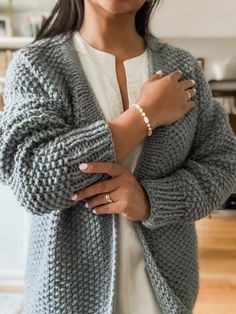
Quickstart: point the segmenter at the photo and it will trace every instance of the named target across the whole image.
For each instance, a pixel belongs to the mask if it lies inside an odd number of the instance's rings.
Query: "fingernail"
[[[193,84],[194,86],[195,84],[195,80],[191,80]]]
[[[71,200],[76,201],[77,199],[77,194],[74,194],[71,198]]]
[[[88,207],[88,203],[86,201],[85,206],[87,209]]]
[[[181,74],[182,74],[182,71],[178,69],[177,71]]]
[[[160,70],[155,73],[157,75],[164,73]]]
[[[96,214],[96,209],[93,209],[93,213]]]
[[[85,163],[83,163],[79,165],[79,169],[82,170],[84,170],[88,168],[88,165]]]

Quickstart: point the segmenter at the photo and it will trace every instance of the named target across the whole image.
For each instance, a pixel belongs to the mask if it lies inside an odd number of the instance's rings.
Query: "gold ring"
[[[190,100],[192,96],[191,95],[191,94],[187,89],[186,92],[187,93],[189,97],[188,96],[188,100]]]
[[[110,193],[107,193],[105,196],[108,203],[114,202],[113,201],[111,198]]]

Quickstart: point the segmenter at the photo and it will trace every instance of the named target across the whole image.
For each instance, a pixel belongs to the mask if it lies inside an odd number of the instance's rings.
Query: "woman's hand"
[[[150,204],[146,193],[129,169],[116,163],[108,162],[93,162],[85,164],[88,165],[87,169],[81,170],[85,173],[105,173],[111,176],[113,178],[99,182],[98,182],[74,194],[72,199],[75,201],[80,201],[88,197],[89,200],[87,201],[88,207],[96,210],[95,214],[110,214],[115,213],[120,214],[130,220],[134,221],[143,220],[149,216]],[[105,196],[109,192],[113,203],[108,203]]]
[[[184,80],[180,81],[182,74],[183,73],[179,70],[173,72],[168,75],[164,76],[162,72],[160,71],[146,81],[142,87],[139,101],[150,121],[152,129],[158,126],[171,124],[175,122],[179,119],[196,104],[192,101],[191,97],[196,94],[196,90],[194,87],[195,83],[194,80]]]

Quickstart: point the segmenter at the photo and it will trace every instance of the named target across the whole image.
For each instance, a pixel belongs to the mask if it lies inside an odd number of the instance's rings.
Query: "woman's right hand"
[[[139,102],[149,119],[151,126],[153,129],[161,125],[166,125],[171,124],[175,122],[179,119],[196,104],[189,97],[195,95],[196,91],[194,87],[195,82],[192,80],[185,80],[179,81],[182,75],[182,71],[177,70],[164,77],[163,76],[162,72],[154,75],[146,81],[143,85],[140,96]]]

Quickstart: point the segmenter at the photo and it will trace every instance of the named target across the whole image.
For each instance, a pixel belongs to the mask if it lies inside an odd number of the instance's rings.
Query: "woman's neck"
[[[81,35],[90,45],[99,50],[114,54],[118,59],[123,60],[139,55],[146,49],[146,45],[143,37],[136,32],[135,23],[135,13],[119,14],[114,14],[112,15],[102,10],[94,10],[93,6],[90,5],[89,2],[85,1],[84,19],[81,27],[79,31]]]

